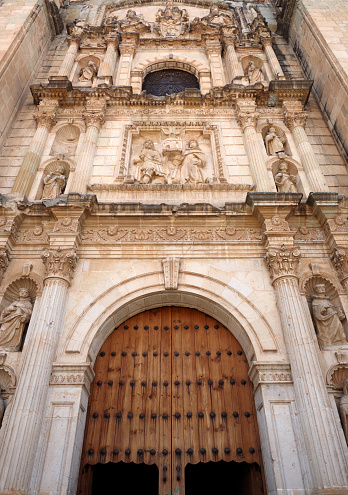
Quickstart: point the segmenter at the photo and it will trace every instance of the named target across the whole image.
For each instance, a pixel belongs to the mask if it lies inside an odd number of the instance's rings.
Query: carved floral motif
[[[265,222],[266,231],[270,232],[274,231],[279,232],[286,231],[290,231],[290,228],[288,222],[278,216],[275,216],[271,218],[273,219],[266,219]]]
[[[42,259],[45,266],[46,272],[46,277],[56,277],[64,279],[70,283],[73,277],[74,272],[78,259],[78,258],[74,249],[63,249],[59,248],[49,248],[44,250],[42,255]]]
[[[57,232],[66,233],[71,232],[75,233],[79,231],[79,220],[67,216],[58,220],[55,224],[53,230],[53,232]]]
[[[292,246],[284,246],[284,245],[280,248],[270,248],[266,254],[266,260],[272,279],[282,276],[289,275],[296,275],[296,270],[301,257],[300,249]]]
[[[299,227],[294,237],[294,239],[300,241],[321,240],[325,240],[325,238],[322,230],[317,228],[311,228],[303,226]]]
[[[15,238],[16,242],[34,242],[45,243],[49,241],[48,235],[47,234],[44,230],[42,226],[36,226],[33,230],[29,230],[27,229],[23,230],[19,230],[16,234]]]

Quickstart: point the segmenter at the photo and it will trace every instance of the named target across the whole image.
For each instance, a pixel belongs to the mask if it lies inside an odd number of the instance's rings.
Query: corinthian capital
[[[256,127],[258,118],[259,117],[259,113],[255,112],[240,112],[238,115],[237,120],[240,126],[241,126],[244,132],[247,127]]]
[[[81,39],[79,36],[73,34],[66,37],[69,47],[72,45],[76,45],[79,46]]]
[[[271,248],[267,251],[266,256],[266,260],[272,279],[273,280],[279,277],[289,275],[296,275],[296,270],[301,257],[301,254],[299,249],[293,246],[284,246],[284,245],[280,248]]]
[[[105,114],[102,110],[101,112],[85,112],[83,113],[83,117],[85,121],[87,127],[93,126],[97,128],[99,130],[105,121]]]
[[[38,111],[33,114],[33,116],[36,121],[38,126],[45,128],[50,132],[53,126],[55,125],[56,121],[56,112],[54,111],[47,112],[43,111]]]
[[[298,126],[300,126],[304,127],[306,123],[308,116],[307,112],[305,111],[301,111],[299,112],[286,112],[284,116],[284,121],[287,127],[291,130]]]
[[[342,282],[348,278],[348,253],[346,250],[336,247],[333,252],[331,256],[331,259],[336,269],[341,282]]]
[[[8,266],[10,259],[9,253],[8,250],[3,248],[4,249],[0,249],[0,283],[1,283],[3,276]]]
[[[50,248],[44,249],[42,255],[42,259],[45,266],[46,274],[46,278],[60,278],[66,280],[69,284],[73,277],[76,266],[78,259],[75,249],[63,249],[59,248]]]

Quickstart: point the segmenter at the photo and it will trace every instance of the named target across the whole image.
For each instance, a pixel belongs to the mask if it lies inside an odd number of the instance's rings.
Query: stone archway
[[[111,333],[100,350],[95,363],[95,374],[89,402],[78,493],[82,495],[95,495],[96,479],[102,480],[103,473],[110,477],[112,470],[109,463],[130,463],[150,465],[157,465],[159,472],[158,494],[162,495],[176,491],[185,494],[185,466],[192,464],[222,461],[229,464],[235,475],[242,472],[243,482],[235,493],[241,495],[246,491],[258,495],[264,490],[261,451],[251,382],[248,377],[248,362],[240,345],[230,332],[215,319],[194,309],[169,306],[146,311],[130,318]],[[127,486],[132,495],[131,483],[128,479]],[[221,469],[221,462],[215,468]],[[225,470],[228,476],[228,465]]]

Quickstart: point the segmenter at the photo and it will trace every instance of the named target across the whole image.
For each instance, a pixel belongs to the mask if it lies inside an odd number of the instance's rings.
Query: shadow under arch
[[[177,290],[165,290],[161,278],[162,273],[140,274],[106,290],[96,298],[81,312],[79,317],[72,327],[63,353],[74,353],[78,354],[87,361],[94,362],[100,348],[111,332],[127,319],[146,310],[166,306],[190,307],[198,310],[216,319],[233,334],[242,347],[249,362],[260,359],[266,352],[276,353],[281,349],[271,325],[267,320],[264,315],[248,297],[232,287],[222,282],[209,277],[209,288],[202,288],[202,278],[207,282],[207,277],[198,274],[186,273],[186,283],[181,285]]]

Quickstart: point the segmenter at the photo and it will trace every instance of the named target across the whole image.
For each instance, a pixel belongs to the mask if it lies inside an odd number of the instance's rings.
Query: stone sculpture
[[[323,349],[328,346],[336,344],[347,344],[347,341],[344,329],[341,321],[345,319],[345,316],[341,309],[334,306],[334,305],[325,294],[326,290],[324,284],[318,284],[314,286],[314,293],[312,296],[312,305],[314,320],[316,325],[318,342],[321,349]]]
[[[348,445],[348,378],[346,378],[343,383],[343,395],[340,400],[340,413],[342,425],[345,436]]]
[[[97,75],[98,71],[97,67],[93,60],[89,60],[86,66],[87,67],[81,68],[80,73],[79,81],[82,82],[92,82],[93,77]]]
[[[206,158],[204,154],[200,148],[198,143],[196,139],[191,139],[188,143],[186,150],[183,155],[181,165],[177,172],[180,174],[180,182],[184,184],[191,183],[205,183],[207,180],[207,176],[205,170],[206,162]]]
[[[269,155],[275,155],[280,152],[284,152],[284,145],[286,141],[285,137],[283,138],[278,135],[276,130],[275,127],[271,126],[268,131],[264,139],[267,153]]]
[[[136,167],[135,180],[139,182],[148,183],[153,182],[156,178],[158,182],[165,182],[166,173],[162,165],[162,158],[160,153],[155,149],[154,144],[152,140],[149,139],[144,142],[143,147],[139,156],[135,158],[133,162]]]
[[[150,31],[150,24],[146,22],[141,14],[137,14],[135,10],[129,9],[126,14],[126,18],[118,21],[118,27],[119,31],[124,32],[137,32],[141,33],[143,32]]]
[[[44,178],[44,186],[42,195],[42,199],[54,199],[58,197],[62,192],[65,186],[66,182],[65,170],[63,166],[58,166],[55,170],[47,174]]]
[[[154,26],[154,30],[159,34],[165,37],[177,37],[183,34],[188,30],[189,26],[189,17],[187,12],[185,9],[181,10],[170,1],[167,4],[165,9],[159,9],[156,16],[156,22]]]
[[[288,166],[286,162],[280,162],[278,173],[275,175],[274,180],[277,186],[278,192],[293,193],[297,192],[296,184],[297,180],[296,176],[289,173],[288,170]]]
[[[210,7],[210,11],[208,15],[202,18],[201,21],[204,24],[209,25],[215,27],[220,26],[224,26],[233,24],[233,21],[231,17],[227,14],[223,12],[220,12],[218,7],[214,5]]]
[[[264,78],[261,69],[258,68],[253,61],[250,61],[247,66],[244,72],[245,76],[248,77],[249,83],[251,85],[259,82],[263,82]]]
[[[32,305],[29,294],[29,290],[26,288],[19,288],[19,300],[15,301],[2,311],[0,317],[0,347],[5,350],[14,352],[18,352],[20,350],[24,328],[29,321],[32,313]]]

